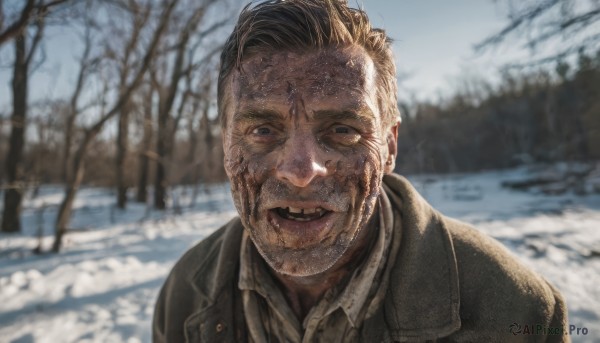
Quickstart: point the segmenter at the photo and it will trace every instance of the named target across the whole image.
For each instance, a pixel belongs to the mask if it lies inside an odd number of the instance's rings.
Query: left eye
[[[339,125],[334,125],[329,128],[326,137],[331,143],[344,145],[347,146],[355,144],[359,142],[361,138],[361,134],[357,130],[352,127],[338,124]]]
[[[334,126],[332,130],[333,130],[333,133],[340,134],[348,134],[352,131],[351,130],[349,127],[343,126]]]
[[[260,135],[267,135],[271,134],[271,129],[267,127],[258,127],[252,131],[253,134]]]

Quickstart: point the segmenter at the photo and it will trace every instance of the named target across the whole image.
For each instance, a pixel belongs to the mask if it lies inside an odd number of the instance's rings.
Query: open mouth
[[[284,208],[278,207],[273,210],[280,216],[285,219],[303,222],[311,221],[320,219],[330,212],[320,207],[312,208],[300,208],[288,207]]]

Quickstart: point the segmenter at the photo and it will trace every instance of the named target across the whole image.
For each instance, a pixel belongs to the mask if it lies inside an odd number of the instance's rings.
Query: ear
[[[397,155],[397,147],[398,129],[400,125],[400,120],[397,120],[395,124],[390,127],[385,134],[386,134],[387,146],[387,156],[384,169],[384,174],[391,174],[395,167],[395,163]]]

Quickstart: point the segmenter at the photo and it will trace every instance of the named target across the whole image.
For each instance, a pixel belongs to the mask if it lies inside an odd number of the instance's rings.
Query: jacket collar
[[[447,336],[460,329],[459,304],[459,283],[456,259],[450,234],[444,223],[446,219],[427,203],[404,177],[393,174],[384,177],[384,188],[394,208],[394,221],[400,220],[402,235],[399,251],[395,259],[395,265],[390,274],[389,287],[384,303],[384,315],[392,339],[402,341],[418,339],[423,340]],[[239,258],[243,228],[240,220],[236,217],[226,225],[224,232],[212,246],[209,255],[198,268],[192,279],[197,291],[206,296],[208,308],[218,310],[224,292],[229,292],[232,284],[236,286],[239,272]]]
[[[228,290],[229,284],[234,283],[237,287],[237,281],[239,270],[239,259],[243,228],[239,217],[235,217],[224,227],[223,234],[214,242],[209,247],[210,251],[207,256],[198,267],[192,277],[191,282],[196,290],[206,298],[209,303],[215,303],[218,298],[224,290]]]
[[[444,224],[445,219],[427,203],[404,177],[394,174],[384,177],[384,188],[394,208],[399,209],[393,220],[401,220],[402,240],[390,278],[389,288],[384,307],[386,321],[390,329],[392,338],[396,340],[419,339],[433,339],[446,336],[460,328],[459,304],[459,283],[456,259],[450,235]]]

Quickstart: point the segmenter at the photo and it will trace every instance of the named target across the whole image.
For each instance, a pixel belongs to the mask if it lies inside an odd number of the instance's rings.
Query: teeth
[[[325,211],[323,209],[319,207],[315,208],[306,208],[304,209],[300,208],[288,207],[287,209],[290,213],[294,213],[301,214],[299,213],[306,214],[313,214],[317,212],[321,212]]]
[[[323,216],[327,211],[321,207],[311,208],[300,208],[288,207],[284,209],[282,208],[281,214],[284,218],[297,221],[302,221],[302,222],[314,220],[319,218]]]

